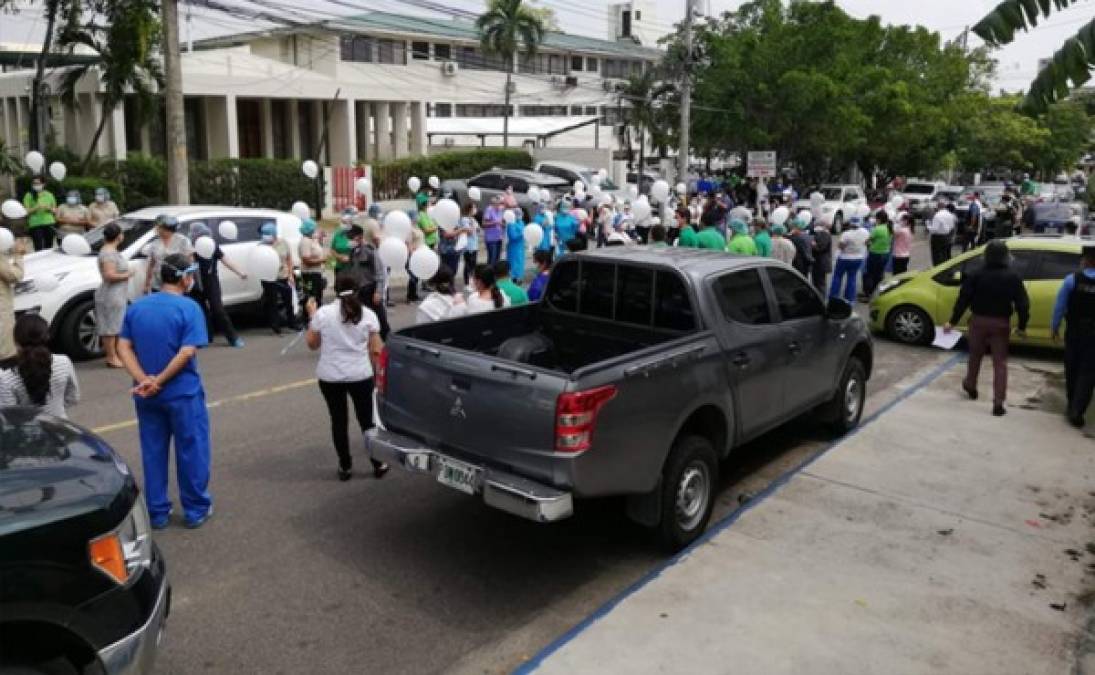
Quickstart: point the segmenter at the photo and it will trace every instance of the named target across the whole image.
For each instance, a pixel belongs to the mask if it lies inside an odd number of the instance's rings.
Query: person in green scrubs
[[[497,281],[496,286],[510,301],[510,306],[517,306],[529,303],[529,297],[526,291],[515,283],[512,279],[511,270],[509,262],[505,260],[500,260],[494,265],[494,270]]]
[[[749,236],[748,229],[748,225],[741,219],[735,218],[730,221],[730,229],[734,233],[726,248],[727,251],[734,254],[748,256],[754,256],[758,255],[757,246],[752,237]]]
[[[766,221],[761,218],[754,219],[754,228],[755,232],[753,238],[755,243],[758,256],[768,257],[772,257],[772,240],[768,230],[768,225]]]
[[[696,248],[725,251],[726,247],[726,240],[715,226],[707,226],[703,225],[701,220],[700,229],[696,236],[697,239]]]
[[[347,207],[340,216],[339,228],[331,239],[330,248],[330,258],[333,262],[336,275],[349,269],[351,264],[351,252],[353,248],[353,244],[348,235],[349,231],[354,226],[354,218],[358,215],[355,207]]]
[[[55,197],[45,186],[45,179],[41,176],[34,176],[32,180],[32,189],[24,196],[23,204],[28,213],[28,227],[35,251],[52,248],[54,244],[56,219],[55,214],[57,203]]]

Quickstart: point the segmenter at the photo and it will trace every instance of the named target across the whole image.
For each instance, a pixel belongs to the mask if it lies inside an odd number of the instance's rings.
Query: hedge
[[[445,152],[428,156],[410,157],[373,164],[373,178],[374,199],[383,200],[410,197],[406,183],[411,176],[418,176],[424,185],[430,176],[437,176],[443,181],[449,179],[464,179],[494,168],[519,169],[532,169],[532,156],[524,149],[500,148],[481,149]]]

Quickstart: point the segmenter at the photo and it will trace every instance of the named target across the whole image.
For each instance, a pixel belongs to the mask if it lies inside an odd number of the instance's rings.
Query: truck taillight
[[[597,415],[601,408],[616,396],[618,390],[613,384],[581,392],[562,393],[557,399],[555,437],[555,448],[557,452],[568,453],[582,452],[590,448]]]
[[[389,359],[389,349],[385,345],[380,354],[377,363],[377,371],[375,374],[375,383],[378,393],[382,395],[386,393]]]

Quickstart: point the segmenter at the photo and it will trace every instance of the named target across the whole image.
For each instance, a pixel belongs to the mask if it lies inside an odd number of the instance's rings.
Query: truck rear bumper
[[[478,471],[474,490],[488,506],[537,522],[552,522],[564,519],[573,514],[573,501],[571,493],[482,465],[474,465]],[[380,429],[371,429],[366,436],[366,443],[372,458],[401,467],[410,472],[430,475],[437,479],[443,460],[465,461],[447,455],[404,436]]]

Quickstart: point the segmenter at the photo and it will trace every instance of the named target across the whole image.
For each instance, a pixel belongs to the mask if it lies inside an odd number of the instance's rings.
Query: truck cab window
[[[715,280],[713,287],[720,309],[727,320],[746,325],[760,325],[773,323],[767,296],[760,277],[759,270],[749,269],[727,274]]]
[[[580,311],[581,315],[609,319],[613,318],[615,291],[615,280],[616,266],[612,264],[587,262],[582,264]]]
[[[660,270],[656,275],[655,308],[654,327],[677,331],[693,331],[696,327],[696,319],[690,296],[684,283],[678,275]]]
[[[616,321],[649,326],[652,320],[654,280],[654,271],[648,268],[623,266],[619,268],[618,277]]]
[[[803,280],[793,273],[785,269],[773,267],[768,267],[767,272],[771,281],[782,320],[787,321],[823,316],[825,311],[823,304],[814,289]]]
[[[575,261],[568,261],[556,265],[551,274],[549,286],[546,293],[547,302],[556,310],[564,312],[577,312],[578,308],[579,282],[579,264]]]

